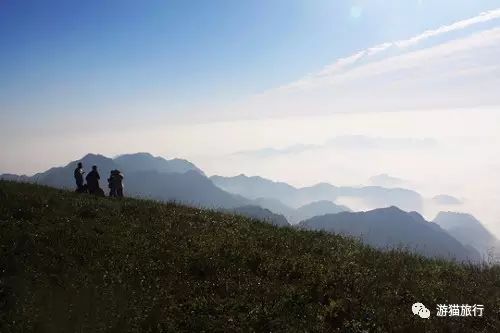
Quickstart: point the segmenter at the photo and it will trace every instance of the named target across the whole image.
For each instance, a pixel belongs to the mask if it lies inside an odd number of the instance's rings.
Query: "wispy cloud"
[[[247,118],[328,114],[342,112],[366,112],[449,109],[456,108],[473,108],[496,105],[500,105],[500,96],[496,90],[500,82],[500,25],[478,26],[464,35],[440,39],[439,43],[423,44],[419,47],[410,47],[410,41],[420,41],[437,35],[471,26],[476,22],[483,22],[487,19],[492,20],[500,15],[499,11],[492,11],[489,15],[483,14],[474,20],[468,20],[429,32],[407,40],[383,44],[357,53],[351,56],[340,60],[316,73],[256,96],[238,108],[238,112],[232,114]],[[399,48],[396,43],[406,46],[408,52],[389,52],[385,55],[384,50]]]
[[[490,21],[500,18],[500,8],[490,11],[484,12],[474,17],[458,21],[448,25],[444,25],[436,29],[426,31],[416,36],[407,39],[384,43],[359,51],[352,55],[339,59],[332,64],[327,66],[317,74],[312,76],[320,77],[324,76],[331,75],[357,63],[361,60],[380,53],[392,48],[396,47],[400,49],[404,49],[415,45],[427,39],[448,33],[465,29],[480,23],[484,23]],[[292,83],[291,86],[297,86],[297,83]]]
[[[243,156],[261,158],[265,158],[277,156],[281,155],[296,154],[311,150],[317,149],[321,147],[320,145],[312,145],[299,144],[295,145],[289,146],[282,148],[278,148],[268,147],[260,149],[252,150],[239,151],[229,155],[238,156]]]
[[[437,36],[442,34],[464,29],[472,26],[477,24],[486,22],[500,18],[500,8],[493,10],[484,12],[474,17],[456,22],[452,24],[442,26],[436,29],[432,30],[428,30],[412,38],[405,40],[397,41],[393,44],[401,48],[408,47],[416,44],[426,39]]]
[[[372,137],[361,135],[346,135],[334,137],[323,144],[298,144],[289,146],[282,148],[266,147],[262,149],[239,151],[230,155],[235,155],[259,158],[265,158],[274,157],[282,155],[290,155],[303,153],[309,151],[324,149],[349,150],[418,150],[436,148],[439,142],[431,138],[417,139],[419,138],[394,138]]]

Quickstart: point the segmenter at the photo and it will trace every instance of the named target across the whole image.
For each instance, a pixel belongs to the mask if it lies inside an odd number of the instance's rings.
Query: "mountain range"
[[[96,154],[88,154],[79,160],[31,176],[7,174],[0,175],[1,179],[35,183],[63,189],[75,189],[73,174],[77,162],[81,162],[88,173],[92,165],[97,165],[101,176],[101,187],[107,189],[107,179],[111,170],[118,169],[125,173],[125,195],[164,201],[174,201],[193,206],[224,210],[281,226],[297,225],[301,228],[339,233],[361,238],[364,242],[376,247],[387,247],[402,246],[424,255],[477,261],[493,247],[499,248],[499,241],[471,215],[452,213],[440,213],[432,223],[425,220],[419,213],[422,207],[422,198],[416,191],[400,188],[386,188],[378,186],[352,187],[339,187],[326,183],[320,183],[312,186],[299,188],[283,182],[276,182],[260,177],[250,177],[243,175],[232,177],[213,176],[208,178],[203,171],[191,162],[181,159],[169,160],[146,153],[122,155],[112,158]],[[353,212],[349,207],[335,203],[341,198],[350,198],[378,208],[364,212]]]
[[[156,171],[162,173],[185,173],[189,171],[194,171],[204,176],[205,176],[204,172],[192,163],[186,160],[174,158],[174,159],[167,160],[161,157],[156,157],[148,153],[136,153],[134,154],[127,154],[121,155],[113,159],[114,162],[122,167],[122,171],[126,173],[141,171]]]
[[[88,171],[93,165],[97,165],[101,178],[100,182],[103,189],[107,189],[107,179],[111,170],[117,169],[123,172],[125,176],[125,190],[128,196],[142,197],[165,201],[177,201],[192,205],[213,208],[223,207],[232,208],[250,204],[250,201],[240,196],[228,193],[217,187],[205,176],[203,172],[193,164],[187,161],[178,159],[168,160],[145,153],[120,155],[114,159],[96,154],[88,154],[79,160],[71,162],[63,167],[56,167],[30,177],[26,176],[4,175],[0,176],[4,179],[31,182],[58,188],[69,189],[75,189],[73,172],[76,167],[77,162],[82,162],[84,169]]]
[[[350,187],[339,187],[326,183],[321,183],[308,187],[297,188],[286,183],[280,182],[275,182],[261,177],[255,176],[249,177],[243,174],[233,177],[214,176],[210,177],[213,183],[228,192],[240,195],[250,199],[267,198],[280,200],[283,203],[294,208],[309,204],[313,202],[322,201],[328,201],[335,202],[342,198],[354,199],[362,202],[368,206],[379,207],[396,206],[404,210],[421,212],[423,207],[423,200],[419,193],[411,190],[400,188],[386,188],[378,186]]]
[[[471,246],[478,250],[483,257],[496,256],[500,253],[500,241],[483,226],[476,218],[469,214],[453,212],[440,212],[433,221],[434,222],[463,244]],[[500,257],[496,259],[498,261]]]
[[[363,242],[380,249],[404,248],[412,252],[418,253],[428,257],[437,257],[462,261],[480,262],[482,256],[472,247],[463,245],[435,223],[428,222],[417,212],[405,212],[396,207],[389,207],[363,212],[344,212],[314,217],[299,224],[301,228],[309,230],[321,230],[338,234],[342,234],[358,238]]]
[[[315,201],[297,208],[293,208],[283,203],[278,199],[266,198],[258,198],[251,201],[256,205],[265,208],[275,213],[285,216],[288,221],[292,224],[296,224],[303,220],[316,216],[321,215],[341,212],[344,211],[352,211],[347,207],[342,205],[338,205],[330,201],[325,200]]]

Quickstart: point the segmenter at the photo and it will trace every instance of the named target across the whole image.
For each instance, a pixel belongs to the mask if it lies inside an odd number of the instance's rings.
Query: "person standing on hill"
[[[110,197],[123,197],[123,176],[119,170],[112,170],[111,173],[110,178],[108,178],[108,180],[110,191]]]
[[[116,170],[111,170],[109,178],[107,179],[108,183],[109,190],[109,197],[116,197],[116,189],[114,185],[113,179],[115,171]]]
[[[100,176],[97,169],[97,166],[93,165],[95,166],[92,166],[92,170],[86,177],[87,184],[88,188],[90,194],[95,194],[100,195],[102,191],[102,189],[100,189],[99,184]]]
[[[74,171],[74,176],[77,188],[76,191],[80,193],[83,192],[84,192],[84,181],[83,176],[85,173],[84,169],[83,171],[82,163],[80,161],[77,165],[77,167]]]
[[[114,185],[116,189],[117,198],[118,197],[123,197],[123,187],[124,189],[123,180],[124,178],[122,174],[119,170],[116,170],[116,174],[114,178]]]

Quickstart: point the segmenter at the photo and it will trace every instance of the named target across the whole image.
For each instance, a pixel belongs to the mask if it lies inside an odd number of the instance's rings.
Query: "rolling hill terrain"
[[[253,332],[495,332],[500,325],[500,268],[459,264],[396,251],[381,252],[351,239],[325,233],[280,228],[240,216],[145,200],[101,198],[35,185],[0,181],[0,332]],[[484,304],[484,317],[436,317],[436,304]],[[422,319],[412,314],[411,305],[422,301],[431,311],[431,319]]]

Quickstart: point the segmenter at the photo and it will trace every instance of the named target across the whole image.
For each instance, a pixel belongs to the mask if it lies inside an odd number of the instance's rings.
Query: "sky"
[[[168,158],[178,157],[190,159],[208,174],[234,175],[242,173],[262,176],[300,186],[326,181],[338,185],[370,185],[381,174],[402,186],[418,190],[428,200],[438,194],[454,195],[464,203],[455,208],[427,205],[426,218],[445,208],[472,213],[500,236],[500,144],[500,0],[391,0],[309,0],[215,1],[49,0],[0,0],[0,172],[32,174],[77,159],[90,151],[110,156],[144,150]]]

